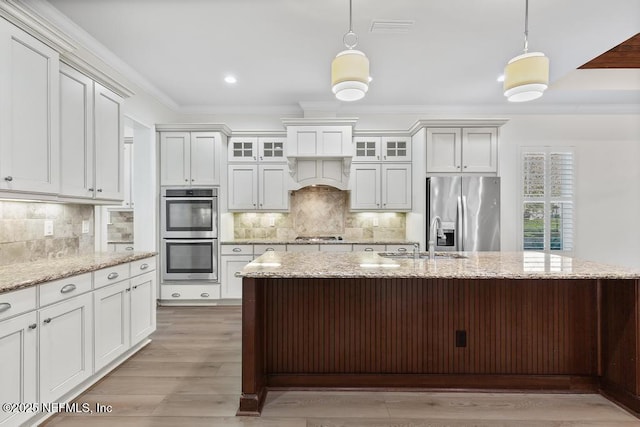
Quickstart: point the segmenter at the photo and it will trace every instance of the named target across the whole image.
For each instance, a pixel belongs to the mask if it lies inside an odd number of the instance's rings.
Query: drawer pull
[[[265,252],[268,251],[275,251],[275,249],[270,247],[266,249]]]
[[[64,286],[63,286],[60,291],[63,294],[65,294],[73,291],[76,290],[76,285],[74,284],[68,284]]]
[[[200,296],[204,298],[207,298],[211,295],[208,293],[201,293],[201,295]]]
[[[117,272],[113,272],[111,273],[106,277],[110,280],[111,280],[115,279],[119,277],[119,274]]]
[[[128,251],[133,251],[134,249],[134,247],[130,246],[125,247],[125,250]]]
[[[373,248],[368,247],[364,249],[364,251],[371,252],[373,251]]]
[[[139,270],[145,270],[149,268],[149,264],[145,263],[144,263],[142,264],[141,264],[139,268],[141,269]]]
[[[234,275],[234,277],[240,278],[241,276],[242,278],[241,273],[242,272],[235,272]]]
[[[37,328],[37,324],[35,323],[31,324],[27,327],[32,330]]]
[[[0,312],[3,312],[8,310],[11,309],[12,305],[10,303],[6,303],[6,302],[4,303],[0,303]]]
[[[172,293],[171,296],[175,298],[181,297],[180,296],[181,294],[179,293]]]
[[[407,250],[407,248],[401,247],[399,249],[398,247],[398,252],[406,252]]]
[[[13,181],[13,177],[11,176],[7,176],[3,179],[8,182],[9,182]]]
[[[242,249],[237,247],[235,248],[233,248],[232,251],[237,253],[242,252]]]
[[[46,324],[49,324],[52,320],[51,318],[47,318],[46,320],[45,318],[43,322]]]

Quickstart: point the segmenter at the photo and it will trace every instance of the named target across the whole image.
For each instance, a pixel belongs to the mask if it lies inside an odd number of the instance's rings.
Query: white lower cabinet
[[[94,332],[95,338],[95,370],[98,371],[129,349],[130,321],[130,280],[125,280],[99,289],[94,292],[95,322]]]
[[[92,332],[93,306],[91,293],[87,293],[41,309],[38,316],[39,336],[39,401],[44,402],[53,402],[91,376],[93,372]]]
[[[130,304],[130,342],[132,346],[141,341],[153,332],[156,328],[156,277],[154,272],[149,272],[131,279]]]
[[[221,298],[236,299],[242,298],[242,277],[239,277],[239,274],[246,265],[253,260],[253,256],[247,255],[221,255],[223,279],[222,281]]]
[[[31,403],[37,401],[37,361],[37,311],[33,311],[0,323],[0,353],[2,361],[0,365],[0,376],[1,380],[0,393],[0,403]],[[34,414],[22,411],[8,412],[0,411],[0,426],[18,426]]]

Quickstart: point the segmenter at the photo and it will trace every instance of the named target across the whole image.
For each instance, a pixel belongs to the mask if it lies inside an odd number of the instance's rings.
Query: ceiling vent
[[[376,34],[408,34],[416,21],[410,20],[373,20],[370,28],[370,32]]]

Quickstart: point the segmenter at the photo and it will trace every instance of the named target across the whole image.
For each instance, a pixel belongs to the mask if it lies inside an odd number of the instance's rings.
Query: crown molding
[[[283,118],[281,119],[284,126],[349,126],[354,127],[358,119],[357,117],[340,117],[342,118],[327,117],[323,118],[316,117],[312,118]]]
[[[254,130],[231,130],[231,137],[261,137],[282,138],[286,138],[287,135],[285,131],[279,130],[280,131],[272,130],[268,131]]]
[[[385,137],[396,137],[400,136],[405,137],[411,136],[410,131],[394,130],[353,130],[353,137],[374,137],[378,136]]]
[[[227,125],[223,123],[176,123],[174,124],[155,124],[155,130],[159,132],[166,131],[179,131],[183,132],[194,131],[219,132],[229,137],[232,133],[231,129]]]
[[[508,119],[489,119],[481,118],[473,119],[425,119],[416,121],[409,130],[410,135],[413,135],[421,129],[425,127],[501,127],[510,120]]]

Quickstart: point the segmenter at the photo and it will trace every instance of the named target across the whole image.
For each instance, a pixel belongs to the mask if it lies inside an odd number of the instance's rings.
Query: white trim
[[[230,136],[232,132],[230,128],[226,124],[222,123],[176,123],[174,124],[156,124],[154,129],[158,132],[167,131],[196,131],[219,132],[227,136]]]
[[[357,117],[348,117],[334,118],[331,117],[327,118],[283,118],[282,122],[284,126],[349,126],[354,127],[358,119]]]
[[[424,119],[416,121],[409,129],[410,135],[413,135],[423,128],[430,127],[446,127],[494,127],[499,128],[509,121],[509,119],[474,118],[467,119]]]

